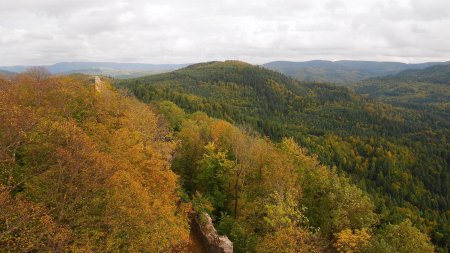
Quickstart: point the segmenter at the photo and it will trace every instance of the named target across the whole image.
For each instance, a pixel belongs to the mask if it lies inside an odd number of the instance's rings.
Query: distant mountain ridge
[[[432,62],[412,64],[397,62],[356,61],[347,60],[335,61],[330,61],[314,60],[312,61],[299,62],[281,61],[276,61],[267,63],[262,65],[263,67],[280,72],[301,81],[308,81],[338,83],[351,83],[374,77],[381,77],[390,75],[394,75],[404,70],[411,69],[423,69],[435,65],[449,65],[450,61],[444,62]]]
[[[1,70],[0,71],[0,75],[7,76],[11,76],[17,73],[9,71]]]
[[[414,64],[410,64],[398,62],[355,61],[348,60],[334,61],[314,60],[302,62],[278,61],[271,62],[260,65],[265,68],[276,71],[301,81],[314,82],[321,82],[341,84],[345,84],[354,83],[366,79],[378,77],[383,77],[397,74],[402,71],[412,69],[410,70],[423,69],[435,65],[450,65],[450,61],[446,62],[431,62]],[[43,65],[53,74],[61,74],[80,73],[94,75],[102,75],[111,76],[117,78],[130,78],[177,70],[188,66],[191,64],[157,64],[135,63],[101,62],[62,62],[49,65]],[[16,66],[6,66],[0,67],[0,71],[5,71],[19,73],[31,66],[23,65]]]
[[[410,69],[402,71],[395,75],[386,77],[380,79],[394,79],[399,81],[422,82],[430,83],[445,84],[450,84],[450,65],[433,65],[435,66],[428,67],[424,69]]]
[[[102,62],[61,62],[50,65],[42,65],[45,67],[53,74],[83,73],[88,74],[96,74],[109,75],[115,77],[133,77],[163,72],[171,71],[188,66],[190,64],[155,64],[133,63]],[[8,66],[0,67],[0,70],[15,72],[22,72],[31,66],[20,65],[15,66]]]

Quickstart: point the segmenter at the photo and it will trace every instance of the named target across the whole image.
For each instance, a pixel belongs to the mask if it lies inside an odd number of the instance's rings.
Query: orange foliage
[[[6,250],[23,249],[53,251],[67,250],[88,252],[113,251],[137,251],[166,252],[180,248],[189,241],[189,228],[187,216],[191,206],[180,202],[178,178],[169,168],[175,145],[166,129],[159,124],[159,119],[149,107],[112,90],[99,94],[95,93],[93,86],[87,79],[79,78],[61,77],[44,79],[22,75],[11,83],[1,83],[0,88],[0,180],[5,185],[0,202],[3,214],[0,218],[0,236],[8,232],[7,222],[14,215],[18,217],[30,217],[31,225],[25,224],[18,227],[22,237],[1,236],[0,242]],[[22,228],[32,231],[33,235],[29,235]]]

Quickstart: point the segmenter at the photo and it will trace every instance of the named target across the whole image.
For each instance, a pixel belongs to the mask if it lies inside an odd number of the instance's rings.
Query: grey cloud
[[[450,59],[450,49],[448,45],[450,38],[450,2],[446,0],[367,0],[363,1],[351,0],[251,0],[247,1],[229,0],[211,1],[199,0],[34,0],[0,0],[0,65],[23,64],[43,64],[64,61],[88,60],[93,61],[121,61],[163,63],[192,62],[210,60],[238,59],[258,63],[274,60],[344,59],[397,60],[409,62]]]

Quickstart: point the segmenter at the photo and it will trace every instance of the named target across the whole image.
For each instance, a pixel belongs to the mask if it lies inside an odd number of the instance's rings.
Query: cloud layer
[[[179,63],[229,59],[236,59],[257,63],[261,63],[273,60],[350,59],[382,60],[410,62],[450,60],[450,1],[446,0],[289,0],[221,0],[215,1],[197,0],[34,0],[0,0],[0,65],[27,64],[44,64],[62,61],[106,61],[164,63]]]

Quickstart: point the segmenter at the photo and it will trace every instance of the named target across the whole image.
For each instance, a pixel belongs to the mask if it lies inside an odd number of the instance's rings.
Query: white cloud
[[[438,60],[450,60],[450,28],[450,2],[445,0],[262,0],[237,1],[233,0],[208,1],[204,0],[45,0],[0,0],[0,65],[53,63],[60,61],[121,61],[163,63],[175,63],[230,59],[237,59],[258,63],[274,60],[347,59],[392,60],[411,62]]]

